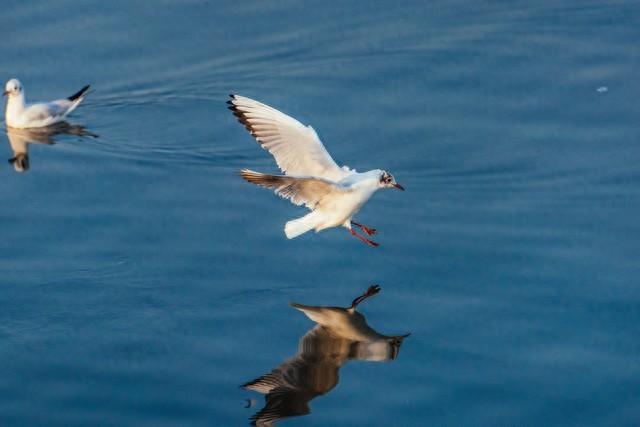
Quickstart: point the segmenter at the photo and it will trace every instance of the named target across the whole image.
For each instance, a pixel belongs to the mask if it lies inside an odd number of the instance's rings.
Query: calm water
[[[309,402],[311,414],[281,422],[286,426],[447,426],[638,425],[640,417],[640,265],[640,147],[640,48],[640,4],[630,1],[498,2],[482,7],[476,1],[418,2],[357,1],[327,8],[324,2],[92,1],[3,1],[0,79],[20,78],[31,101],[67,96],[89,82],[95,89],[69,120],[99,137],[59,134],[29,145],[29,170],[19,173],[4,159],[0,165],[2,239],[0,245],[0,426],[242,426],[266,404],[263,395],[239,388],[294,356],[313,323],[287,304],[292,301],[318,305],[346,305],[372,283],[380,283],[383,292],[360,307],[370,325],[385,335],[411,332],[394,361],[352,360],[342,365],[336,387]],[[337,161],[359,169],[385,168],[408,190],[379,192],[357,218],[378,228],[380,249],[368,248],[340,229],[287,241],[281,227],[304,211],[236,177],[241,166],[274,173],[275,164],[234,119],[223,103],[230,91],[260,99],[314,126]],[[3,129],[2,157],[11,159],[14,153]]]

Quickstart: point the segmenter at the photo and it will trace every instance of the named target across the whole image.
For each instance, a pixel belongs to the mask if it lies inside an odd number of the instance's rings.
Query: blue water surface
[[[266,403],[262,395],[238,387],[291,358],[313,323],[287,303],[346,306],[369,285],[379,283],[383,291],[360,307],[372,327],[387,335],[411,332],[394,361],[351,360],[340,368],[338,385],[309,402],[311,413],[277,423],[286,426],[634,426],[640,418],[640,225],[640,47],[640,3],[632,1],[348,1],[76,1],[4,0],[0,18],[0,80],[20,77],[29,100],[45,100],[68,96],[89,82],[94,90],[68,120],[99,137],[64,133],[50,137],[55,144],[29,143],[29,168],[20,172],[7,161],[0,162],[0,281],[0,426],[241,426]],[[240,167],[276,173],[276,165],[224,107],[229,93],[243,94],[273,105],[315,128],[337,162],[362,170],[386,168],[408,191],[379,191],[357,218],[378,229],[379,248],[367,247],[340,228],[286,240],[283,224],[305,211],[237,177]],[[3,123],[1,156],[15,157]]]

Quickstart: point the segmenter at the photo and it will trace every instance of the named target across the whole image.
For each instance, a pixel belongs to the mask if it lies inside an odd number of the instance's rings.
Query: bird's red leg
[[[356,226],[362,229],[367,235],[371,236],[377,233],[377,230],[374,228],[369,227],[358,223],[354,221],[351,221],[351,224]]]
[[[377,247],[379,244],[363,236],[362,236],[355,232],[355,230],[351,229],[350,228],[350,233],[354,236],[358,238],[365,243],[371,246]]]

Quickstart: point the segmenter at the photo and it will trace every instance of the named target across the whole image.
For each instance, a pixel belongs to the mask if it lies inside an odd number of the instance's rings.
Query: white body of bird
[[[11,79],[6,83],[4,95],[8,97],[5,114],[5,120],[8,127],[20,129],[46,127],[60,122],[80,104],[86,95],[90,87],[89,84],[73,95],[67,98],[44,103],[27,104],[24,89],[19,80],[15,79]]]
[[[364,173],[354,172],[335,184],[335,189],[316,204],[312,212],[301,218],[289,221],[285,225],[285,234],[290,239],[311,230],[319,231],[329,228],[341,226],[351,229],[351,219],[371,197],[378,188],[379,174],[383,171],[375,170]]]

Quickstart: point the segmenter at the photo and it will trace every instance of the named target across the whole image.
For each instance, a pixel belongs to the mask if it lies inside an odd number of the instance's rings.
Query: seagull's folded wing
[[[55,102],[50,103],[43,103],[33,104],[27,107],[23,113],[25,121],[34,125],[43,126],[55,123],[66,115],[68,108]]]
[[[229,108],[257,141],[273,155],[279,167],[286,175],[295,176],[317,176],[336,182],[348,175],[349,171],[339,167],[326,150],[312,126],[305,126],[293,118],[273,108],[252,99],[232,94],[228,102]]]
[[[320,178],[281,176],[264,174],[245,169],[242,169],[239,174],[247,181],[266,188],[274,189],[275,193],[280,196],[289,200],[296,205],[306,205],[309,209],[314,209],[321,200],[330,193],[336,191],[336,192],[345,191],[334,183]]]

